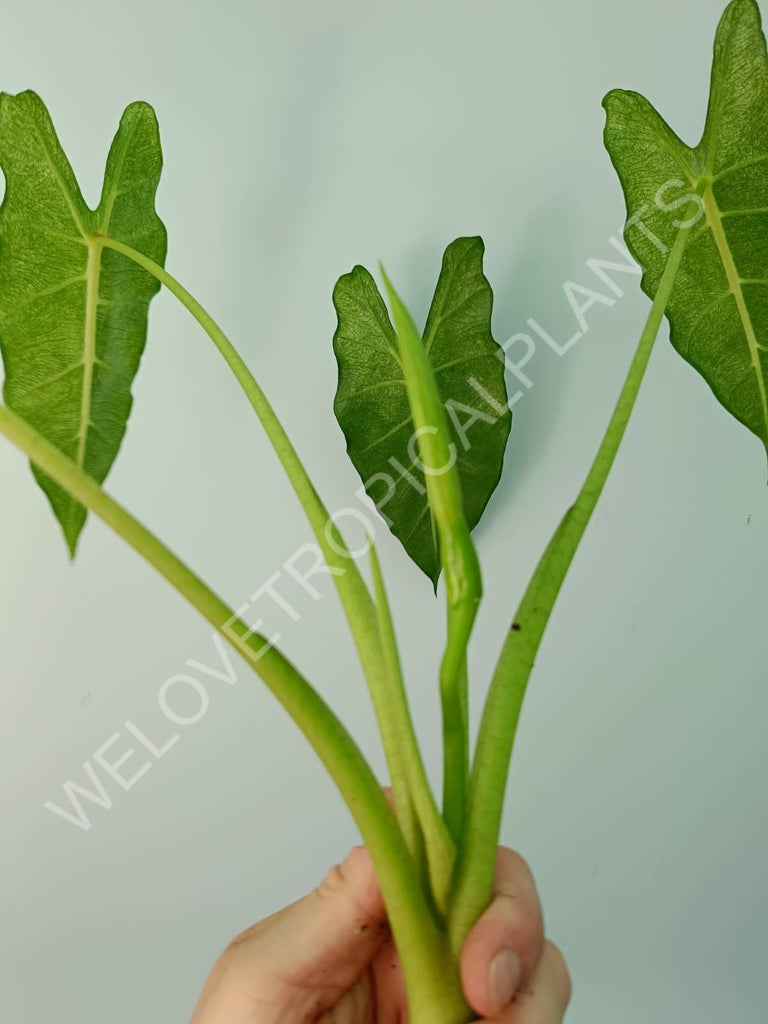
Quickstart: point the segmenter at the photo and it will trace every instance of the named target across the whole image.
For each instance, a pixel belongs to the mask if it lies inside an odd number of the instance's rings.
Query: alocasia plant
[[[370,850],[380,879],[406,980],[411,1024],[465,1024],[470,1018],[456,967],[465,937],[489,899],[511,752],[528,679],[554,603],[614,462],[663,318],[669,316],[673,346],[702,374],[722,404],[768,446],[768,120],[768,58],[755,0],[732,0],[717,32],[709,109],[702,141],[693,150],[680,141],[641,96],[613,91],[606,99],[606,143],[628,201],[627,243],[644,270],[642,285],[653,303],[618,401],[586,480],[543,554],[514,617],[491,682],[470,770],[467,710],[467,649],[482,593],[480,568],[471,535],[498,481],[510,424],[500,351],[491,334],[492,292],[482,270],[483,245],[479,238],[459,238],[448,246],[430,311],[421,332],[382,270],[389,309],[369,272],[358,266],[339,280],[333,294],[339,325],[333,342],[340,372],[335,409],[353,462],[385,521],[435,587],[442,576],[447,606],[447,637],[439,676],[444,733],[444,795],[441,809],[431,792],[412,721],[381,566],[371,540],[372,591],[324,506],[271,406],[240,356],[207,312],[164,268],[165,232],[153,208],[161,161],[155,116],[144,103],[128,107],[109,155],[101,204],[88,210],[41,101],[31,92],[0,99],[0,159],[7,183],[0,219],[0,340],[6,375],[0,430],[28,455],[73,553],[90,508],[163,574],[247,659],[307,736],[339,788]],[[361,661],[379,723],[393,790],[394,816],[361,750],[314,689],[277,648],[245,625],[210,588],[101,488],[119,448],[131,406],[131,385],[144,347],[148,303],[163,283],[198,321],[224,357],[261,422],[302,504],[334,579]]]

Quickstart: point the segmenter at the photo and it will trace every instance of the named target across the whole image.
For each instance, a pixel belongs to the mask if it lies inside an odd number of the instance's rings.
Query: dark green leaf
[[[95,212],[87,207],[44,105],[33,92],[0,96],[0,163],[6,179],[6,195],[0,211],[0,346],[5,366],[4,401],[99,483],[105,479],[118,453],[132,404],[131,387],[145,343],[149,302],[160,286],[151,275],[117,253],[101,248],[97,235],[111,235],[162,264],[166,250],[166,232],[153,207],[162,161],[157,125],[151,106],[136,102],[126,109],[108,156],[101,200]],[[74,555],[87,510],[41,472],[33,470],[61,524],[70,552]]]
[[[627,244],[644,270],[643,289],[653,297],[679,224],[696,218],[668,308],[672,344],[704,377],[718,400],[768,446],[768,58],[757,5],[751,0],[735,0],[727,7],[717,31],[708,111],[703,136],[696,149],[685,146],[641,95],[616,90],[606,97],[606,145],[621,180],[630,216],[626,233]],[[684,197],[696,196],[695,209]]]
[[[370,273],[359,265],[338,280],[333,297],[339,323],[333,341],[340,374],[334,410],[346,438],[348,452],[373,501],[409,555],[436,584],[441,568],[435,527],[432,521],[395,334],[384,302]],[[503,353],[491,335],[492,290],[481,269],[484,249],[481,238],[460,238],[447,247],[423,337],[449,421],[467,521],[471,530],[476,525],[499,479],[511,420],[504,380]]]

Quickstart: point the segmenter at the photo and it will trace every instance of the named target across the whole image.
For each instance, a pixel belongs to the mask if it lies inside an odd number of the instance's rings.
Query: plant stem
[[[437,529],[441,563],[445,577],[448,612],[447,639],[440,670],[440,684],[443,719],[444,747],[444,791],[443,814],[448,830],[458,848],[463,839],[469,759],[469,738],[466,660],[467,649],[482,593],[480,567],[465,516],[459,476],[455,466],[456,452],[451,442],[444,407],[425,346],[408,311],[397,294],[382,267],[382,273],[391,304],[403,372],[424,474],[430,511]]]
[[[511,754],[520,712],[534,660],[559,591],[606,482],[634,406],[687,243],[690,227],[679,231],[658,286],[653,304],[608,427],[577,499],[565,515],[540,560],[522,600],[501,653],[484,708],[471,779],[465,847],[460,852],[450,918],[451,947],[458,952],[472,926],[489,902],[492,890],[496,854]]]
[[[375,549],[371,544],[370,556],[381,635],[390,682],[390,702],[398,708],[393,717],[405,735],[397,737],[402,755],[400,767],[406,774],[408,783],[401,788],[409,798],[407,806],[402,808],[397,803],[397,791],[395,791],[396,810],[407,842],[417,862],[422,842],[426,856],[430,889],[438,911],[445,916],[455,862],[455,849],[437,808],[426,774],[414,730],[406,693],[392,619],[381,568]]]
[[[258,417],[302,506],[329,568],[354,639],[369,688],[385,751],[395,803],[400,809],[408,806],[409,794],[403,791],[406,781],[400,765],[403,760],[422,763],[415,734],[401,718],[402,706],[389,701],[389,694],[396,681],[388,680],[376,608],[357,566],[332,518],[323,504],[282,425],[258,383],[233,345],[212,317],[190,293],[166,270],[138,251],[107,236],[98,236],[102,245],[130,259],[158,279],[182,304],[206,332],[226,361]]]
[[[462,841],[465,827],[469,774],[468,668],[466,653],[458,665],[445,663],[441,666],[440,685],[443,725],[444,758],[443,779],[443,796],[444,818],[449,831],[458,844]],[[448,634],[454,649],[466,642],[453,625],[449,613]]]
[[[392,618],[379,561],[373,541],[369,537],[369,552],[374,588],[374,594],[386,673],[389,683],[388,702],[389,706],[398,705],[398,713],[392,717],[399,727],[399,735],[391,737],[389,741],[393,749],[397,748],[401,753],[395,766],[398,777],[398,786],[393,785],[393,799],[396,815],[414,862],[420,870],[420,857],[423,853],[421,832],[411,792],[407,782],[408,768],[406,760],[409,745],[402,733],[412,730],[412,722],[403,680],[401,667]]]
[[[15,413],[0,405],[0,432],[30,457],[32,463],[98,516],[140,554],[234,647],[243,655],[301,729],[327,769],[348,806],[374,861],[406,978],[410,1000],[426,1024],[464,1024],[466,1008],[448,949],[446,937],[435,921],[399,829],[373,772],[349,733],[303,676],[267,639],[249,629],[216,594],[143,525],[101,489],[99,485]],[[429,1016],[433,1000],[444,1016]]]

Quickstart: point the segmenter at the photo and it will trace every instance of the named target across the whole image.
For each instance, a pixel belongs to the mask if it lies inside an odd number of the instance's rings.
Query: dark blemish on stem
[[[511,629],[514,631],[519,631],[521,630],[521,626],[520,624],[515,622],[514,624],[513,622]]]

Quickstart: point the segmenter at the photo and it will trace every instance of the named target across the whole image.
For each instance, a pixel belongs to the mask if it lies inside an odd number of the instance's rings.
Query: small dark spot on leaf
[[[513,631],[520,631],[521,629],[521,624],[514,622],[511,627]]]

